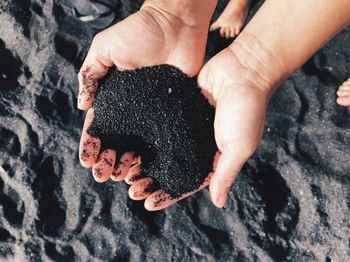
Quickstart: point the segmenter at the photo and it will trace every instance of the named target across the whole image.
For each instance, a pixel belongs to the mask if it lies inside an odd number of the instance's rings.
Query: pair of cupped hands
[[[94,37],[90,49],[78,75],[79,83],[78,108],[87,111],[79,149],[81,164],[87,168],[91,167],[93,176],[97,182],[104,182],[110,179],[117,181],[124,181],[131,185],[129,189],[129,197],[135,200],[145,200],[145,208],[151,211],[165,208],[195,193],[209,185],[211,198],[214,204],[219,207],[225,206],[230,188],[242,167],[255,150],[261,139],[263,131],[266,111],[269,95],[247,76],[246,71],[250,69],[241,61],[234,48],[230,46],[216,55],[202,67],[208,33],[210,18],[195,20],[188,20],[167,10],[145,3],[140,10],[122,21],[99,33]],[[213,170],[198,190],[186,194],[177,199],[173,199],[161,190],[149,192],[148,188],[152,182],[152,178],[144,178],[135,182],[133,178],[141,171],[141,159],[129,153],[120,156],[115,150],[109,149],[100,152],[101,142],[98,138],[90,136],[87,131],[94,117],[94,112],[92,107],[99,80],[106,74],[110,67],[116,66],[124,70],[128,70],[162,64],[169,64],[175,66],[191,77],[198,75],[198,84],[201,89],[202,93],[215,108],[215,119],[214,123],[215,139],[219,151],[213,159]],[[116,164],[116,158],[121,160]]]

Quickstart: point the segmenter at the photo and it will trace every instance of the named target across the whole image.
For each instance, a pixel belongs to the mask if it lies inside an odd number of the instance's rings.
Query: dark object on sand
[[[66,9],[83,22],[87,23],[96,29],[103,29],[111,25],[115,20],[115,10],[118,3],[114,0],[113,1],[107,0],[60,0],[59,3]]]
[[[189,78],[177,68],[167,65],[148,67],[132,71],[123,71],[115,70],[106,77],[98,90],[94,104],[95,113],[94,120],[88,131],[90,135],[98,137],[102,140],[102,148],[114,148],[119,156],[123,152],[131,150],[142,156],[143,175],[151,177],[157,181],[161,189],[168,193],[173,197],[178,197],[199,187],[212,169],[213,158],[217,149],[215,144],[213,128],[214,109],[201,93],[194,78]]]

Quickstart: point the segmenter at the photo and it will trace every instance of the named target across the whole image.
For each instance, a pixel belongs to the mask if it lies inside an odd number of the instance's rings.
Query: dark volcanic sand
[[[151,213],[144,210],[143,203],[129,200],[125,183],[96,183],[88,170],[79,166],[78,147],[84,114],[76,109],[77,82],[76,74],[92,38],[92,31],[71,17],[64,15],[56,2],[35,0],[17,1],[0,1],[0,251],[0,257],[7,257],[11,261],[226,261],[322,261],[346,261],[350,256],[350,110],[336,105],[335,94],[338,85],[350,75],[350,31],[349,27],[330,42],[285,82],[271,100],[266,120],[265,135],[257,151],[244,168],[230,193],[228,207],[224,210],[215,208],[210,201],[209,192],[205,190],[161,212]],[[142,1],[121,0],[116,12],[119,18],[125,17],[136,10]],[[211,56],[229,42],[219,38],[217,33],[211,33],[209,37],[207,57]],[[227,1],[219,1],[216,17]]]
[[[144,174],[154,179],[162,190],[174,197],[178,197],[183,194],[197,189],[212,170],[212,164],[216,149],[213,126],[214,118],[214,109],[201,93],[196,83],[196,79],[188,77],[177,68],[167,65],[147,67],[133,71],[120,71],[115,69],[106,77],[98,90],[93,106],[94,110],[94,119],[91,126],[87,131],[91,136],[99,137],[102,141],[102,149],[115,149],[119,156],[127,150],[131,150],[142,156],[142,167]]]

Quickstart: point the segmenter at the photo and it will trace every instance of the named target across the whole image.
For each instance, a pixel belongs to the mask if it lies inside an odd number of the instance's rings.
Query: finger
[[[350,96],[350,89],[349,91],[347,90],[339,90],[338,89],[337,94],[339,97]]]
[[[350,97],[348,96],[344,96],[346,97],[338,97],[336,101],[339,105],[344,106],[350,106]]]
[[[87,130],[90,126],[93,120],[94,114],[94,113],[93,109],[89,109],[87,112],[85,119],[81,137],[79,149],[79,158],[82,166],[86,167],[87,168],[92,166],[96,161],[100,152],[101,142],[99,138],[90,136],[87,132]]]
[[[78,75],[79,87],[78,104],[78,108],[82,110],[87,110],[91,105],[94,99],[95,95],[98,85],[98,80],[105,76],[108,71],[109,67],[113,66],[113,62],[108,55],[104,54],[103,47],[104,46],[101,42],[99,35],[97,35],[94,39],[91,45],[90,49],[80,70]]]
[[[127,175],[128,172],[133,162],[134,158],[133,153],[131,152],[125,152],[121,157],[119,161],[114,167],[112,172],[111,179],[116,182],[122,181]]]
[[[103,182],[107,181],[110,177],[114,166],[115,165],[116,153],[115,151],[110,149],[106,149],[100,154],[97,162],[93,165],[92,170],[93,175],[94,179],[98,182]]]
[[[150,195],[153,193],[153,182],[152,178],[147,177],[135,182],[130,186],[129,191],[129,197],[134,200],[141,200],[145,199]]]
[[[140,173],[142,169],[141,167],[142,161],[141,163],[141,158],[139,155],[137,158],[137,162],[129,169],[127,174],[125,178],[124,179],[125,182],[130,185],[134,183],[137,179],[137,178]]]
[[[209,182],[212,175],[212,173],[210,173],[201,186],[197,189],[191,192],[185,194],[178,198],[174,198],[169,195],[162,190],[158,190],[147,197],[144,204],[146,210],[151,211],[157,211],[168,207],[178,202],[179,201],[192,195],[203,189],[209,185]]]
[[[237,176],[245,161],[239,161],[232,155],[222,153],[218,160],[216,169],[214,174],[210,182],[210,192],[213,203],[220,208],[224,207],[227,201],[227,197],[231,186]]]

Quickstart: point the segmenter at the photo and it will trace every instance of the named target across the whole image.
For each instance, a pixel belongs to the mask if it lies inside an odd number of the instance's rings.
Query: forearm
[[[251,76],[256,79],[262,89],[270,93],[279,85],[340,30],[346,26],[350,21],[350,0],[267,0],[236,40],[229,48],[247,69],[257,75]]]

